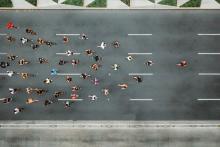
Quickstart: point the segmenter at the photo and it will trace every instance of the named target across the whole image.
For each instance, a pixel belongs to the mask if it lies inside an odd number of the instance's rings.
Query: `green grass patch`
[[[11,1],[12,0],[0,0],[0,7],[12,7],[13,5]]]
[[[107,0],[96,0],[94,1],[87,6],[88,7],[106,7],[107,5]]]
[[[163,0],[158,3],[159,4],[172,6],[177,6],[177,0]]]
[[[130,0],[121,0],[122,2],[129,6],[130,6]]]
[[[215,0],[219,3],[220,3],[220,0]]]
[[[67,0],[62,3],[63,4],[74,5],[79,6],[83,6],[84,2],[83,0]]]
[[[58,0],[52,0],[57,3],[58,3]]]
[[[37,6],[37,0],[25,0],[35,6]]]
[[[151,1],[153,3],[155,3],[155,0],[148,0]]]
[[[201,0],[191,0],[187,2],[180,6],[181,7],[200,7],[201,3]]]

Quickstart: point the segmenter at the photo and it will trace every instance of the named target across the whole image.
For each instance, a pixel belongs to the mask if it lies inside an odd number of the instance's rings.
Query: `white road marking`
[[[153,99],[128,99],[131,101],[153,101]]]
[[[152,55],[152,53],[128,53],[128,55]]]
[[[220,74],[220,73],[198,73],[199,76],[219,76]]]
[[[154,74],[152,73],[129,73],[129,75],[143,75],[144,77],[144,75],[148,76],[152,76]]]
[[[196,34],[199,36],[220,36],[220,34]]]
[[[0,33],[0,36],[6,36],[8,34],[2,33]]]
[[[58,73],[55,75],[61,76],[65,76],[69,75],[70,77],[70,75],[74,76],[78,76],[82,74],[80,73]]]
[[[56,36],[79,36],[81,34],[56,34]]]
[[[9,53],[0,53],[0,55],[7,55]]]
[[[83,99],[58,99],[58,101],[83,101]]]
[[[220,55],[220,53],[198,53],[198,55]]]
[[[128,36],[152,36],[154,34],[128,34]]]
[[[220,99],[196,99],[199,101],[220,101]]]
[[[0,75],[4,76],[9,74],[7,73],[0,73]]]
[[[56,53],[56,55],[67,55],[67,53]],[[82,53],[73,53],[73,55],[80,55]]]

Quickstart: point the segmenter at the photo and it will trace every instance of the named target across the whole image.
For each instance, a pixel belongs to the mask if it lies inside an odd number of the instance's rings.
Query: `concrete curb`
[[[37,121],[0,121],[0,129],[129,129],[160,128],[219,128],[220,130],[220,121],[70,121],[72,120],[64,121],[41,121],[35,120]]]
[[[1,6],[0,11],[3,10],[220,10],[220,8],[142,8],[144,7],[139,8],[135,8],[131,7],[127,8],[92,8],[88,7],[86,8],[82,7],[81,9],[81,7],[77,8],[49,8],[51,7],[45,8],[47,7],[39,8],[40,7],[32,8],[6,8],[2,7]]]

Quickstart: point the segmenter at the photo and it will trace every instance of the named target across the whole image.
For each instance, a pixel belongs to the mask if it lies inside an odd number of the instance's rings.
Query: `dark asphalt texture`
[[[27,80],[23,80],[18,76],[10,78],[6,76],[0,76],[0,97],[13,97],[13,102],[9,104],[0,104],[0,120],[218,120],[220,117],[220,101],[197,101],[198,98],[220,98],[220,76],[198,76],[198,73],[207,72],[220,72],[219,64],[220,60],[219,55],[197,55],[198,52],[220,52],[220,36],[197,36],[198,33],[220,33],[220,10],[50,10],[28,11],[18,11],[0,11],[0,33],[6,33],[16,37],[17,41],[14,43],[7,43],[5,36],[0,36],[0,52],[12,53],[19,56],[19,60],[23,57],[31,61],[30,65],[18,66],[17,61],[11,62],[11,66],[4,69],[0,69],[1,73],[11,70],[18,72],[27,72],[35,74],[36,76]],[[78,76],[73,76],[73,81],[82,88],[79,93],[80,97],[83,101],[73,103],[70,109],[64,109],[64,102],[58,102],[46,107],[43,104],[44,100],[50,97],[54,91],[59,90],[65,91],[65,95],[59,98],[70,98],[71,88],[65,81],[65,76],[51,76],[49,71],[53,68],[57,68],[61,73],[79,73],[86,72],[100,79],[100,85],[94,87],[89,80],[83,80]],[[35,40],[39,37],[56,42],[58,44],[50,48],[46,46],[41,46],[38,50],[34,51],[27,45],[22,45],[19,39],[22,37],[28,37]],[[89,48],[94,49],[98,55],[102,56],[103,61],[101,61],[102,67],[96,72],[92,71],[89,66],[95,62],[91,57],[87,57],[83,52]],[[71,36],[70,41],[67,45],[63,44],[61,36],[56,36],[57,33],[83,33],[87,33],[89,40],[81,40],[76,36]],[[23,91],[27,87],[46,88],[49,92],[43,96],[32,95],[28,95]],[[143,82],[138,84],[127,73],[154,73],[154,76],[143,76]],[[80,64],[73,69],[71,63],[60,67],[57,62],[62,58],[69,61],[75,58],[80,60]],[[135,60],[132,62],[127,61],[125,58],[129,52],[149,52],[153,55],[144,55],[134,56]],[[72,49],[83,54],[73,57],[59,56],[55,53],[64,52],[69,49]],[[20,28],[16,30],[6,30],[5,26],[8,21],[12,21]],[[189,66],[185,68],[179,68],[175,65],[182,59],[188,60]],[[23,92],[11,96],[8,90],[9,87],[16,88],[22,88]],[[25,101],[29,96],[40,100],[40,102],[29,105],[25,104]],[[25,28],[30,27],[38,33],[37,37],[25,34]],[[48,58],[49,64],[45,65],[41,65],[36,62],[39,57],[43,57]],[[21,106],[25,108],[24,112],[14,115],[13,110],[16,106]],[[117,84],[127,82],[129,86],[126,90],[120,90]],[[153,36],[127,36],[131,33],[149,33]],[[121,45],[117,50],[110,45],[114,40],[118,40]],[[101,89],[107,87],[110,89],[110,96],[103,96]],[[154,101],[129,101],[130,97],[139,99],[152,98]],[[45,85],[42,81],[49,76],[54,82],[49,85]],[[147,60],[152,60],[155,64],[151,67],[146,67],[143,63]],[[97,47],[103,41],[107,42],[108,47],[104,50]],[[110,66],[115,63],[119,64],[121,68],[117,71],[113,71]],[[92,94],[98,95],[98,100],[93,102],[87,97]],[[6,56],[0,55],[1,61],[7,61]],[[111,72],[111,76],[107,75]]]

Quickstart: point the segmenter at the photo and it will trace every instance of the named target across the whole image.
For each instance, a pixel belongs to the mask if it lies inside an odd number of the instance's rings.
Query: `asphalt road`
[[[220,101],[198,101],[198,99],[220,99],[220,76],[199,76],[198,73],[220,73],[219,62],[220,60],[219,55],[198,55],[199,52],[215,53],[219,53],[220,36],[198,36],[199,33],[220,33],[220,16],[218,10],[124,10],[54,10],[50,11],[44,10],[38,11],[0,11],[0,33],[10,34],[18,39],[15,43],[8,43],[4,36],[0,36],[0,52],[12,53],[19,56],[19,60],[23,57],[31,61],[30,65],[18,66],[17,62],[11,62],[11,66],[4,69],[0,69],[1,73],[11,70],[18,72],[27,72],[35,74],[36,76],[27,80],[23,80],[17,76],[10,78],[1,76],[0,87],[0,97],[13,97],[13,102],[9,104],[0,104],[0,119],[3,120],[118,120],[218,120],[220,117]],[[59,98],[65,98],[69,99],[71,91],[70,85],[65,82],[65,76],[51,76],[49,71],[53,68],[57,68],[62,73],[79,73],[86,72],[101,80],[99,86],[93,86],[90,80],[83,80],[78,76],[73,76],[74,83],[81,86],[79,94],[83,101],[75,102],[72,104],[70,109],[64,109],[64,104],[60,101],[47,107],[43,105],[44,100],[50,97],[54,91],[59,90],[65,91],[65,95]],[[38,50],[34,51],[27,45],[22,45],[19,39],[25,36],[35,40],[39,37],[56,42],[58,44],[50,48],[46,46],[41,46]],[[43,96],[32,95],[27,95],[24,91],[11,96],[8,91],[8,87],[25,89],[27,87],[46,88],[49,92]],[[86,56],[83,52],[89,48],[94,49],[98,55],[103,56],[102,66],[99,70],[95,72],[91,70],[89,66],[94,62],[92,58]],[[63,44],[61,36],[56,36],[56,34],[65,33],[76,34],[85,32],[89,38],[88,40],[81,40],[76,36],[71,36],[70,41],[67,45]],[[57,62],[62,58],[69,61],[75,58],[80,59],[80,65],[73,69],[71,63],[60,67]],[[150,76],[144,75],[142,83],[136,83],[128,74],[131,73],[154,73]],[[55,54],[63,52],[69,49],[73,49],[82,54],[73,57],[59,56]],[[125,58],[130,53],[152,53],[152,55],[134,55],[135,61],[129,62]],[[6,30],[5,25],[8,21],[12,21],[20,28],[16,30]],[[182,59],[188,60],[189,66],[185,68],[180,68],[175,65]],[[25,104],[25,101],[29,96],[40,100],[40,102],[29,105]],[[25,29],[29,27],[38,32],[38,36],[32,36],[25,34]],[[36,63],[39,57],[44,57],[49,59],[49,65],[43,65]],[[21,106],[25,108],[24,112],[14,115],[13,110],[16,106]],[[121,90],[116,84],[128,82],[129,87],[125,90]],[[114,40],[118,40],[121,45],[117,50],[110,45]],[[103,96],[101,89],[107,87],[110,89],[110,96]],[[120,68],[117,72],[111,69],[111,65],[115,63],[120,64]],[[103,41],[107,42],[108,47],[104,50],[97,47]],[[151,67],[147,67],[143,64],[147,60],[152,60],[155,64]],[[48,77],[54,81],[49,85],[45,85],[42,81]],[[94,102],[87,97],[92,94],[98,95],[98,100]],[[150,36],[128,36],[128,34],[153,34]],[[153,99],[150,101],[132,101],[129,99]],[[1,62],[7,60],[6,56],[0,55]]]

